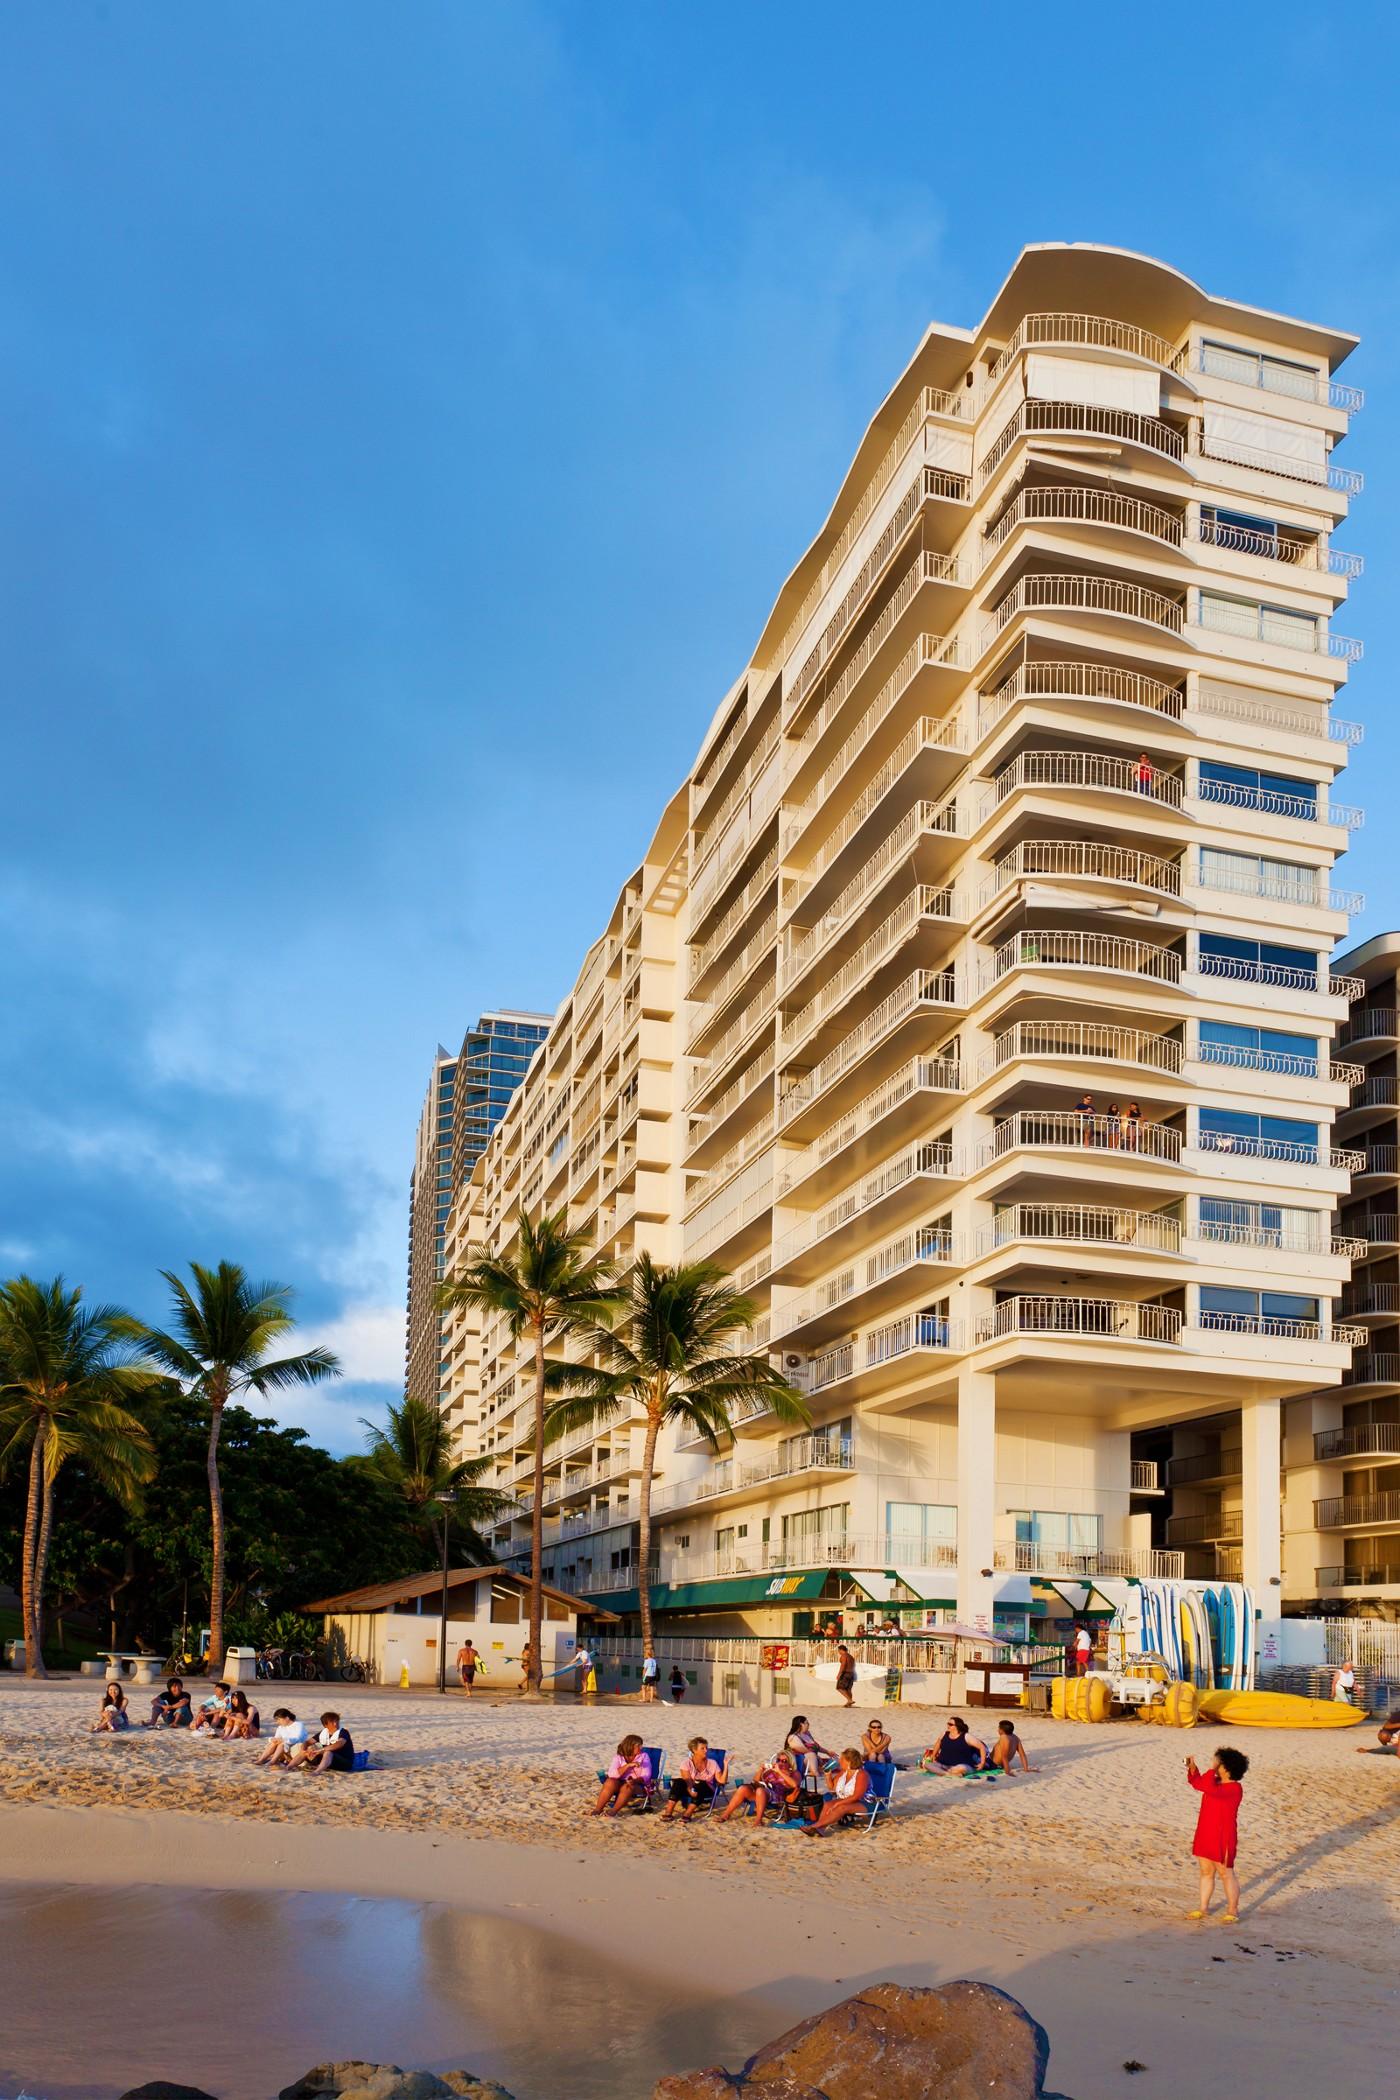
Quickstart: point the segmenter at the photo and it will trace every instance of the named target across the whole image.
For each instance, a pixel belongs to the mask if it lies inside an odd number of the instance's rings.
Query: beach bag
[[[352,1770],[358,1772],[371,1768],[371,1754],[366,1750],[357,1750],[352,1753]]]

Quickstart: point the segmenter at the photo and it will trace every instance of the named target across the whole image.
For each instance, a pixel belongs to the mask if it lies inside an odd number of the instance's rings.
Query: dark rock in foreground
[[[878,1983],[799,2025],[757,2052],[738,2074],[717,2068],[663,2079],[654,2088],[653,2100],[731,2100],[735,2094],[754,2100],[922,2100],[1053,2100],[1042,2088],[1049,2048],[1045,2033],[1016,2000],[991,1986],[962,1980],[936,1989]]]
[[[122,2096],[122,2100],[216,2100],[216,2096],[212,2096],[202,2089],[181,2083],[155,2079],[131,2090]]]
[[[507,2090],[494,2081],[480,2079],[468,2071],[451,2071],[440,2075],[354,2061],[319,2065],[281,2092],[277,2100],[513,2100]]]

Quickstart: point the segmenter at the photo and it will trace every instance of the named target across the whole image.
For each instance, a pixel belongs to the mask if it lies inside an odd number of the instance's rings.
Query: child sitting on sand
[[[1243,1781],[1250,1760],[1235,1748],[1223,1747],[1216,1751],[1211,1771],[1201,1773],[1193,1757],[1186,1758],[1188,1783],[1203,1796],[1192,1849],[1200,1870],[1200,1907],[1187,1914],[1194,1920],[1204,1920],[1208,1914],[1215,1878],[1220,1878],[1226,1901],[1223,1923],[1237,1923],[1239,1904],[1239,1881],[1233,1869],[1237,1853],[1237,1824]]]
[[[644,1794],[653,1777],[652,1762],[639,1735],[629,1734],[621,1739],[604,1777],[590,1815],[616,1815],[627,1809],[638,1796]]]
[[[231,1688],[226,1682],[220,1681],[215,1684],[213,1696],[203,1703],[194,1721],[192,1732],[196,1734],[206,1733],[222,1738],[230,1710],[230,1698]]]
[[[1019,1756],[1023,1770],[1029,1773],[1038,1769],[1031,1766],[1023,1743],[1010,1719],[1004,1718],[998,1722],[998,1733],[990,1748],[985,1761],[985,1768],[998,1770],[1008,1776],[1014,1776],[1014,1761]]]
[[[254,1761],[258,1765],[289,1766],[293,1761],[294,1754],[306,1744],[311,1734],[308,1724],[298,1721],[290,1709],[279,1707],[274,1710],[273,1719],[276,1724],[272,1735],[264,1749],[257,1754]]]
[[[110,1681],[106,1686],[98,1718],[92,1723],[91,1732],[119,1732],[130,1727],[130,1717],[124,1692],[120,1684]]]

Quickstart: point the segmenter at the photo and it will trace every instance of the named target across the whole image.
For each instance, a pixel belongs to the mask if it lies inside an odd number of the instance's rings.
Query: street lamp
[[[454,1493],[436,1493],[432,1499],[442,1508],[442,1553],[439,1639],[438,1644],[438,1691],[445,1696],[446,1686],[446,1657],[445,1653],[448,1603],[448,1548],[450,1525],[450,1511],[457,1501]]]

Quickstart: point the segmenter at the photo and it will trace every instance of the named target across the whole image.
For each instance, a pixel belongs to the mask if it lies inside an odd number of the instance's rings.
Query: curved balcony
[[[1044,523],[1097,528],[1110,527],[1145,536],[1173,548],[1180,548],[1183,538],[1182,516],[1156,505],[1110,491],[1074,485],[1022,488],[983,538],[983,565],[989,562],[1019,526]]]
[[[1025,315],[987,373],[987,386],[994,386],[1021,351],[1038,347],[1085,347],[1125,353],[1164,368],[1174,368],[1172,346],[1167,340],[1149,330],[1113,317],[1071,312],[1038,312]]]
[[[1389,1389],[1400,1386],[1400,1353],[1389,1351],[1368,1351],[1353,1358],[1352,1364],[1343,1371],[1341,1382],[1344,1387]]]
[[[1345,1124],[1350,1132],[1359,1132],[1370,1126],[1387,1123],[1395,1110],[1400,1107],[1400,1079],[1386,1076],[1375,1076],[1364,1080],[1352,1088],[1349,1103],[1338,1112],[1336,1120],[1339,1126]]]
[[[1177,811],[1182,807],[1183,785],[1180,776],[1150,765],[1143,769],[1139,761],[1093,751],[1028,749],[1022,752],[995,776],[992,794],[983,804],[979,815],[982,821],[1013,793],[1044,788],[1131,795]]]
[[[1061,1063],[1102,1062],[1179,1076],[1184,1061],[1183,1044],[1168,1036],[1096,1022],[1039,1020],[1018,1022],[995,1038],[990,1051],[984,1056],[978,1070],[979,1083],[1017,1061],[1046,1059]]]
[[[1344,1290],[1340,1302],[1341,1317],[1350,1322],[1371,1318],[1389,1321],[1400,1317],[1400,1283],[1382,1282],[1378,1283],[1356,1282]]]
[[[1077,883],[1089,881],[1117,889],[1130,888],[1175,898],[1181,894],[1181,863],[1126,847],[1084,839],[1023,840],[995,864],[993,873],[978,895],[979,908],[986,908],[1012,883],[1029,878],[1044,877]]]
[[[1041,435],[1063,435],[1099,438],[1145,450],[1178,464],[1185,456],[1185,441],[1181,433],[1160,419],[1118,409],[1073,402],[1026,400],[1021,405],[978,466],[978,479],[985,484],[1020,440]]]
[[[1175,1255],[1181,1252],[1182,1227],[1179,1219],[1158,1213],[1102,1205],[1014,1204],[999,1213],[991,1225],[979,1232],[979,1253],[988,1255],[1019,1241],[1102,1246],[1117,1252],[1126,1250]]]
[[[1321,1498],[1314,1501],[1314,1524],[1318,1530],[1338,1530],[1356,1527],[1389,1526],[1400,1523],[1400,1491],[1391,1490],[1368,1494],[1355,1494]]]
[[[1400,1423],[1378,1423],[1338,1427],[1314,1432],[1314,1459],[1319,1462],[1358,1460],[1400,1460]]]
[[[1077,572],[1050,574],[1035,572],[1020,577],[1009,593],[993,609],[981,632],[980,651],[986,652],[1017,616],[1041,611],[1087,613],[1097,617],[1112,616],[1145,623],[1172,634],[1180,634],[1185,614],[1182,604],[1160,592],[1116,578]]]
[[[1020,1295],[1005,1300],[991,1312],[977,1318],[976,1341],[980,1344],[1026,1335],[1171,1345],[1179,1345],[1184,1316],[1176,1309],[1155,1304],[1102,1298]]]
[[[1050,1111],[1018,1111],[1004,1120],[978,1150],[977,1167],[984,1168],[1019,1150],[1082,1153],[1085,1149],[1111,1151],[1130,1160],[1140,1158],[1176,1165],[1181,1161],[1182,1133],[1167,1125],[1141,1122],[1125,1123],[1121,1117],[1058,1110]]]
[[[1184,964],[1179,952],[1159,945],[1115,935],[1045,929],[1029,929],[997,947],[981,985],[984,991],[1017,970],[1062,970],[1093,975],[1107,974],[1144,980],[1159,986],[1179,988]]]
[[[1179,722],[1183,715],[1186,700],[1180,688],[1143,674],[1096,663],[1073,660],[1034,659],[1023,664],[991,694],[982,697],[978,715],[978,741],[988,735],[1015,705],[1040,701],[1081,700],[1123,706]]]
[[[1369,1007],[1351,1013],[1338,1032],[1337,1039],[1339,1047],[1366,1046],[1389,1049],[1400,1043],[1400,1016],[1394,1008]]]

